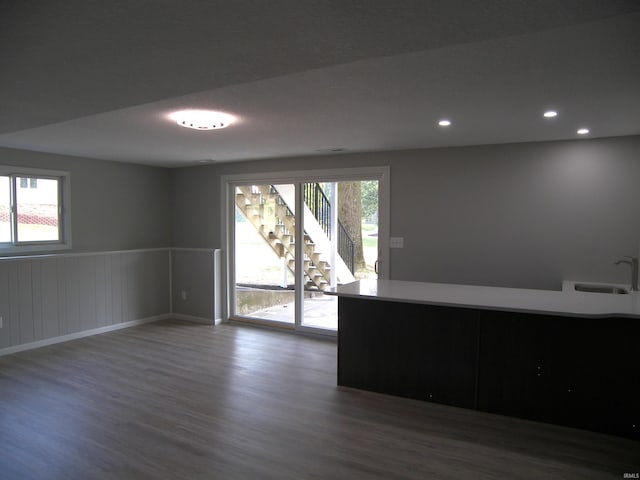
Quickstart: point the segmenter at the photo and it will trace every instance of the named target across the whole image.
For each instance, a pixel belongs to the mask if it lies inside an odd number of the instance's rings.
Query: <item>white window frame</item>
[[[55,251],[71,249],[71,226],[70,173],[65,171],[28,168],[5,165],[0,165],[0,176],[6,176],[11,178],[20,177],[30,177],[54,179],[59,181],[58,197],[59,218],[60,222],[59,229],[60,240],[52,241],[19,242],[15,240],[17,226],[15,217],[16,181],[12,179],[11,188],[11,216],[12,242],[0,242],[0,256],[7,254],[41,252]]]
[[[390,206],[390,166],[366,166],[361,167],[328,169],[232,174],[221,176],[221,244],[226,255],[222,264],[224,282],[222,286],[222,298],[224,298],[222,313],[225,322],[235,317],[235,274],[232,262],[234,258],[235,240],[233,228],[230,228],[235,202],[235,187],[239,185],[270,183],[294,184],[299,185],[310,182],[338,182],[354,180],[379,180],[379,233],[378,240],[379,262],[378,279],[389,278],[390,265],[389,260]],[[336,336],[337,332],[302,325],[298,323],[302,316],[302,301],[301,278],[296,280],[296,308],[294,330],[328,336]],[[303,211],[302,205],[304,201],[299,188],[296,188],[296,211]],[[296,222],[296,238],[303,238],[303,222]],[[295,257],[302,258],[301,251]],[[298,243],[296,248],[301,248],[302,243]],[[302,277],[303,273],[299,270],[298,275]],[[260,323],[270,323],[266,321]]]

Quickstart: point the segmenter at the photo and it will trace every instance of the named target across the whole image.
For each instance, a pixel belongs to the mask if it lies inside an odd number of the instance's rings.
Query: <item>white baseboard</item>
[[[178,320],[182,320],[191,322],[204,324],[211,325],[218,325],[221,323],[221,319],[214,320],[210,318],[194,316],[183,314],[173,313],[171,317]]]
[[[169,319],[173,317],[170,313],[160,315],[106,326],[65,335],[59,336],[19,345],[4,348],[0,349],[0,356],[7,355],[19,352],[38,348],[50,345],[108,332],[130,327],[144,324],[161,320]]]

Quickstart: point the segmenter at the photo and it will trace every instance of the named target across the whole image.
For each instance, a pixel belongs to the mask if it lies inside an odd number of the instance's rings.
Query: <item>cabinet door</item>
[[[339,303],[339,325],[338,384],[396,395],[470,408],[475,406],[476,377],[477,325],[474,311],[406,303],[340,298]]]
[[[479,409],[496,413],[521,417],[634,438],[640,438],[640,364],[637,352],[640,341],[640,322],[632,319],[614,318],[592,319],[498,312],[482,312],[480,317],[479,392]]]
[[[543,326],[540,316],[509,312],[485,311],[480,313],[480,341],[478,387],[478,406],[480,410],[538,420],[547,421],[552,414],[553,408],[549,398],[549,373],[550,366],[546,357],[546,347]]]
[[[423,352],[420,369],[424,387],[422,394],[427,400],[461,407],[476,408],[477,376],[478,327],[477,311],[468,309],[430,306],[421,308],[417,319],[420,325],[419,333]]]
[[[637,352],[640,341],[640,327],[637,320],[621,318],[605,318],[593,319],[563,318],[556,322],[549,321],[546,326],[547,335],[555,341],[550,352],[557,366],[553,381],[554,396],[563,407],[557,411],[556,423],[640,439],[640,360]]]
[[[549,316],[541,316],[540,335],[542,339],[540,355],[546,366],[546,374],[545,403],[549,406],[546,415],[546,421],[558,424],[582,428],[586,428],[585,419],[589,414],[589,404],[593,392],[590,388],[592,370],[589,357],[585,355],[590,336],[587,319]]]
[[[601,380],[601,398],[602,410],[606,413],[599,418],[605,418],[601,431],[621,435],[640,440],[640,321],[636,319],[625,318],[607,319],[607,326],[601,323],[594,325],[592,338],[594,339],[592,344],[598,354],[592,357],[597,363],[593,366],[593,370]]]

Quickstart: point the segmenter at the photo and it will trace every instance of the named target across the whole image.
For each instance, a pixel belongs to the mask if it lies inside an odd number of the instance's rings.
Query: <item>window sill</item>
[[[50,252],[56,252],[64,250],[71,250],[71,243],[51,243],[49,244],[40,244],[18,245],[12,245],[0,246],[0,257],[21,255],[28,256],[31,254],[40,254]]]

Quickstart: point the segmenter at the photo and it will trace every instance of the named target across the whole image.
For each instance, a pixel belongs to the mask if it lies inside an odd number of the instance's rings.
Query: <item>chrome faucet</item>
[[[638,279],[639,261],[638,257],[625,256],[624,258],[628,258],[630,260],[621,260],[614,262],[615,265],[626,264],[630,266],[632,271],[631,291],[638,291]]]

